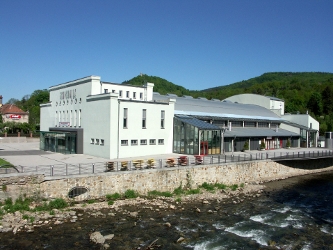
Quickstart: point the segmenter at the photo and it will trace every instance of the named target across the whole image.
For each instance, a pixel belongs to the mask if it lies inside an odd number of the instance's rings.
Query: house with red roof
[[[29,121],[29,112],[26,112],[21,109],[15,105],[13,104],[2,104],[2,96],[0,96],[0,115],[1,113],[3,123],[13,121],[11,122],[24,123],[28,123]]]

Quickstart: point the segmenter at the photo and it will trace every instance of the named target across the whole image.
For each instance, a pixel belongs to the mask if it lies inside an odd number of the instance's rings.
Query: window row
[[[55,114],[55,127],[81,127],[81,123],[82,111],[81,109],[77,110],[73,110],[61,111],[56,111]]]
[[[103,147],[104,143],[104,139],[99,139],[91,138],[91,140],[90,144],[98,145],[102,145]]]
[[[123,128],[126,129],[128,128],[128,108],[124,108],[123,111]],[[145,129],[147,128],[147,111],[148,110],[144,109],[142,111],[142,128]],[[161,129],[164,129],[165,127],[165,110],[161,110],[160,119],[160,125]]]
[[[147,143],[147,139],[143,139],[139,140],[135,139],[131,139],[133,140],[130,140],[131,145],[134,146],[139,145],[138,143],[140,140],[140,145],[148,145]],[[121,140],[121,146],[128,146],[129,144],[129,140]],[[156,145],[156,139],[149,139],[149,145]],[[158,144],[159,145],[164,145],[164,139],[159,139],[157,140]]]
[[[138,92],[134,92],[130,93],[130,91],[126,91],[125,94],[125,96],[123,96],[123,91],[121,90],[119,90],[119,97],[121,98],[123,97],[135,99],[143,100],[143,92],[140,92],[138,96],[137,93]],[[109,91],[108,89],[104,89],[104,93],[108,93]],[[112,93],[115,93],[116,91],[117,90],[112,90]]]

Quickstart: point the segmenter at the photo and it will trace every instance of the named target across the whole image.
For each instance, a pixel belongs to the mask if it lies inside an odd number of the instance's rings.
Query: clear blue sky
[[[120,82],[133,78],[141,73],[161,77],[191,90],[199,90],[228,84],[258,76],[266,72],[286,71],[297,72],[312,71],[333,72],[333,0],[281,0],[277,1],[263,0],[139,0],[9,0],[1,0],[0,5],[0,95],[4,95],[4,103],[11,98],[20,99],[38,89],[46,89],[51,86],[90,75],[100,75],[104,81]]]

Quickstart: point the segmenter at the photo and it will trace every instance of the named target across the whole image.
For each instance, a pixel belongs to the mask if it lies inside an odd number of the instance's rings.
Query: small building
[[[29,112],[26,112],[21,109],[15,105],[13,104],[2,104],[2,96],[0,96],[0,112],[2,119],[3,123],[8,122],[24,123],[28,123],[29,121]]]

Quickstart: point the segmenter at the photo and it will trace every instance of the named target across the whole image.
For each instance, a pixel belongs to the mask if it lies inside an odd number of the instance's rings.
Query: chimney
[[[3,99],[2,95],[0,95],[0,107],[2,107],[2,99]]]

